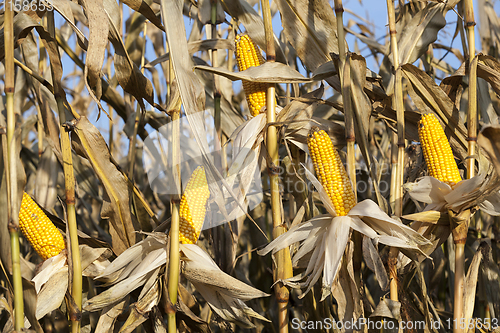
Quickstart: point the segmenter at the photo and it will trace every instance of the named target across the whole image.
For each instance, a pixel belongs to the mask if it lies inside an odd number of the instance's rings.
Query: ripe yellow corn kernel
[[[243,71],[251,67],[261,66],[264,62],[264,59],[258,47],[251,39],[247,33],[236,37],[236,57],[239,71]],[[257,116],[266,104],[266,98],[267,84],[258,82],[242,81],[244,91],[245,91],[247,101],[250,112],[252,116]]]
[[[333,204],[336,212],[338,216],[345,216],[352,208],[355,204],[355,197],[352,186],[343,164],[337,151],[334,147],[330,138],[326,132],[314,126],[310,131],[308,137],[308,145],[309,153],[313,162],[316,174]]]
[[[193,172],[188,182],[181,199],[180,210],[179,241],[183,244],[195,244],[199,237],[203,224],[206,212],[206,207],[207,201],[210,196],[210,192],[208,186],[205,173],[203,166],[198,166]]]
[[[448,140],[444,132],[443,128],[434,114],[423,114],[419,123],[418,129],[423,153],[430,175],[431,176],[441,181],[446,183],[452,187],[462,180]]]
[[[27,238],[31,245],[44,261],[60,253],[66,247],[64,239],[62,235],[52,222],[26,192],[24,192],[19,215],[19,225],[23,235]]]

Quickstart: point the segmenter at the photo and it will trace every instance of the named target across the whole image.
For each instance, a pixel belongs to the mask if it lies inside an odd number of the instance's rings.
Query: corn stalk
[[[52,38],[49,43],[54,50],[56,59],[50,59],[53,82],[54,93],[57,105],[60,123],[60,135],[63,164],[63,169],[65,181],[65,187],[67,218],[70,240],[70,246],[72,273],[71,295],[77,307],[76,309],[71,309],[70,315],[71,325],[71,332],[75,333],[80,331],[80,326],[82,303],[82,276],[81,259],[78,240],[75,204],[75,180],[73,166],[71,145],[68,132],[66,130],[66,122],[65,93],[60,80],[61,73],[57,73],[55,66],[56,62],[60,64],[60,57],[55,37],[56,33],[53,11],[49,11],[47,20],[48,30]],[[71,108],[74,118],[80,118]]]
[[[343,22],[343,12],[344,12],[342,0],[335,0],[335,12],[337,20],[338,47],[339,49],[339,76],[341,83],[342,91],[341,91],[344,103],[344,109],[345,125],[347,148],[347,171],[353,187],[355,195],[357,195],[356,186],[355,146],[354,115],[351,101],[350,80],[350,73],[345,73],[345,71],[350,71],[350,67],[346,65],[346,60],[345,37]]]
[[[168,332],[173,333],[177,332],[176,323],[176,316],[175,305],[177,302],[177,298],[180,268],[179,241],[179,227],[180,217],[179,212],[181,188],[180,153],[180,104],[179,107],[170,113],[173,125],[172,130],[172,172],[176,189],[175,190],[171,200],[171,213],[170,244],[168,281],[168,289],[170,302],[172,307],[167,310],[168,320]],[[174,75],[172,68],[169,74]]]
[[[271,203],[273,226],[273,238],[275,239],[286,231],[282,223],[281,208],[282,210],[281,198],[279,188],[279,178],[278,167],[280,163],[278,149],[279,149],[277,128],[272,124],[276,121],[275,106],[275,93],[276,89],[274,84],[268,84],[266,97],[267,121],[268,126],[267,131],[266,145],[270,160],[268,163],[268,170],[270,177]],[[288,333],[288,311],[289,291],[287,287],[280,283],[275,284],[275,294],[278,304],[278,325],[280,333]],[[276,53],[274,45],[274,36],[272,26],[272,19],[269,0],[261,0],[265,28],[266,44],[266,56],[268,62],[274,62],[276,57]],[[276,262],[276,266],[274,270],[274,281],[284,280],[293,276],[290,254],[288,249],[283,249],[275,254]]]
[[[5,56],[5,82],[6,102],[7,124],[7,148],[8,160],[6,169],[9,194],[8,195],[8,208],[7,210],[9,225],[12,265],[12,274],[14,294],[14,326],[16,331],[20,331],[24,326],[24,307],[22,282],[20,260],[20,255],[18,209],[16,209],[17,205],[17,180],[16,153],[14,136],[15,128],[14,97],[15,68],[14,67],[14,49],[13,4],[11,0],[9,4],[5,3],[4,34]]]
[[[387,7],[389,26],[391,50],[393,57],[392,59],[395,73],[394,88],[394,92],[392,98],[392,102],[396,109],[397,125],[397,162],[395,170],[396,177],[390,180],[395,181],[392,188],[394,191],[394,213],[397,217],[402,215],[403,185],[405,142],[404,109],[403,101],[402,78],[402,73],[400,69],[397,40],[397,34],[396,30],[394,0],[387,0]],[[397,271],[396,267],[397,261],[397,257],[399,252],[396,248],[391,248],[388,259],[390,279],[390,299],[398,301]]]
[[[467,177],[469,179],[475,176],[475,160],[477,136],[477,124],[478,120],[477,107],[477,67],[478,61],[475,55],[475,35],[474,28],[476,24],[474,17],[473,4],[472,0],[464,0],[465,22],[467,35],[468,53],[469,75],[468,104],[467,118],[468,142]],[[453,333],[461,333],[465,331],[458,323],[462,323],[465,317],[464,308],[465,266],[465,245],[467,238],[467,234],[471,216],[470,210],[459,215],[464,217],[460,218],[456,217],[450,221],[452,226],[452,233],[455,245],[455,270],[454,293],[454,322]],[[469,317],[465,318],[465,327],[467,327]]]

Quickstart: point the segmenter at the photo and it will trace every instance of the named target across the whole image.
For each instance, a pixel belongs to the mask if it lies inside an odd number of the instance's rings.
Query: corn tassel
[[[20,228],[24,236],[27,238],[31,245],[44,261],[60,253],[66,247],[64,239],[62,235],[52,222],[26,192],[23,195],[19,216],[19,222]]]
[[[236,37],[236,57],[239,71],[243,71],[251,67],[261,66],[265,61],[258,47],[251,39],[247,33]],[[266,98],[267,84],[265,83],[245,81],[243,79],[242,83],[246,96],[249,109],[252,116],[257,116],[266,104]]]
[[[418,128],[421,145],[425,160],[429,171],[429,175],[441,181],[446,183],[452,187],[462,180],[461,176],[459,171],[447,138],[441,125],[434,114],[424,114],[421,118]]]
[[[195,244],[199,237],[203,224],[206,212],[206,204],[210,194],[204,169],[201,165],[195,169],[191,176],[185,189],[181,199],[179,217],[180,215],[179,232],[179,241],[183,244]]]
[[[355,204],[355,198],[351,183],[349,179],[343,164],[337,151],[334,147],[329,136],[324,130],[320,130],[316,127],[313,127],[308,136],[308,149],[314,165],[315,170],[319,180],[332,202],[338,216],[345,216]]]

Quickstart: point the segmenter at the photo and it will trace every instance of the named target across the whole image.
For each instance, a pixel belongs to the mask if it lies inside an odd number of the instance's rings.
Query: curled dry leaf
[[[206,71],[221,75],[233,81],[240,80],[244,80],[254,82],[283,83],[300,83],[311,82],[311,79],[305,77],[295,70],[288,66],[278,62],[265,62],[263,65],[252,67],[240,72],[233,72],[223,68],[216,68],[209,66],[194,66],[195,69],[203,70]]]
[[[110,221],[110,229],[113,240],[113,249],[116,254],[120,254],[126,249],[134,244],[136,238],[135,231],[129,207],[129,189],[127,181],[122,173],[117,168],[112,161],[108,148],[101,134],[97,128],[89,122],[86,117],[81,117],[75,124],[73,134],[73,143],[75,150],[87,158],[104,187],[105,191],[104,196],[104,201],[101,212],[101,217]]]

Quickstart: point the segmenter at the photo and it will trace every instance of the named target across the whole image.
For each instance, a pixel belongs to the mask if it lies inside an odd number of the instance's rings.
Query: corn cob
[[[65,247],[65,242],[62,235],[52,222],[26,192],[23,195],[19,216],[19,225],[22,232],[35,250],[43,260],[50,258],[60,253]]]
[[[355,204],[355,198],[351,183],[337,151],[334,147],[330,138],[326,132],[314,126],[309,133],[308,138],[308,149],[314,165],[315,170],[320,182],[331,200],[338,216],[345,216]]]
[[[421,145],[430,176],[448,184],[452,187],[462,180],[461,176],[459,171],[447,138],[441,125],[434,114],[424,114],[421,118],[418,128]]]
[[[206,211],[206,204],[210,194],[204,169],[202,166],[200,166],[194,170],[190,178],[182,196],[180,206],[179,242],[183,244],[195,244],[199,237],[204,220]]]
[[[243,71],[251,67],[261,66],[264,62],[264,59],[259,49],[251,39],[247,33],[236,37],[236,57],[239,71]],[[245,81],[243,80],[242,82],[251,116],[256,116],[261,112],[262,107],[266,105],[266,98],[267,84],[265,83]]]

